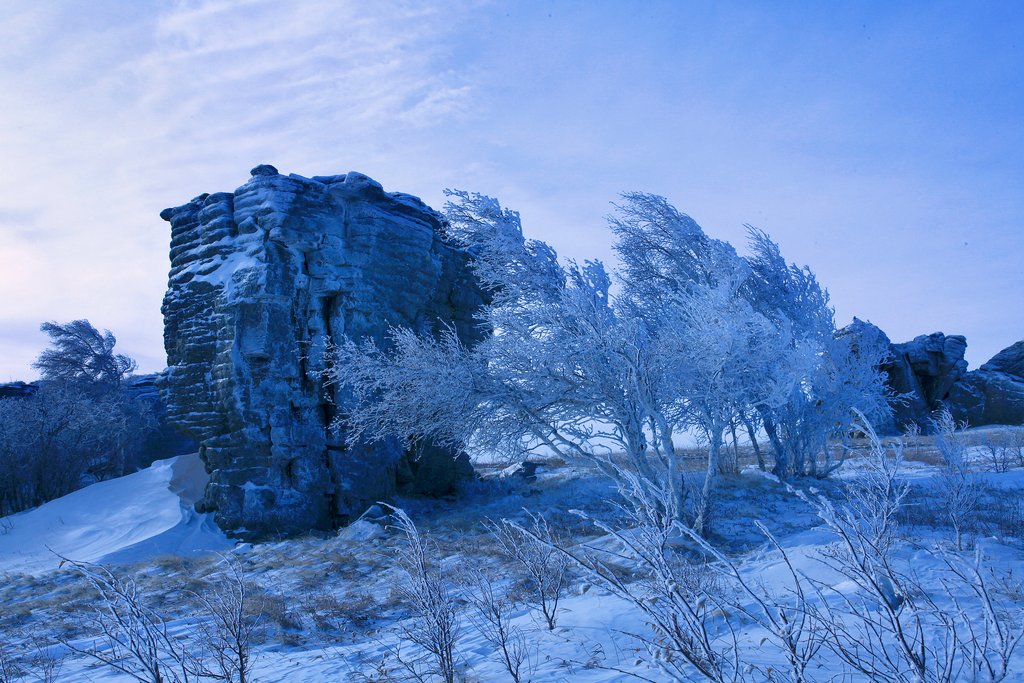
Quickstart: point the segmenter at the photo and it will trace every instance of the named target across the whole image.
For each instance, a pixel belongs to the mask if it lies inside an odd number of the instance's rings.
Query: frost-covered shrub
[[[192,596],[200,606],[200,613],[191,630],[189,667],[197,678],[224,681],[231,683],[249,683],[252,679],[252,667],[257,654],[254,646],[259,639],[264,626],[264,603],[254,595],[253,587],[238,559],[228,556],[221,556],[217,572],[207,577],[203,589]]]
[[[1018,428],[1008,428],[983,432],[978,439],[978,447],[982,452],[984,461],[989,469],[998,473],[1003,473],[1015,466],[1024,465],[1024,429]]]
[[[837,506],[819,493],[800,493],[801,498],[811,504],[838,541],[821,556],[825,566],[847,579],[854,592],[807,576],[803,580],[818,599],[811,612],[823,636],[823,644],[852,671],[873,681],[941,683],[963,680],[1003,681],[1010,673],[1010,662],[1024,634],[1023,625],[1000,608],[996,587],[1001,579],[986,568],[979,549],[972,560],[941,549],[923,551],[925,560],[937,565],[937,579],[925,585],[910,561],[895,554],[895,526],[907,489],[899,475],[901,441],[885,448],[867,422],[863,430],[871,443],[867,476],[849,505]],[[948,447],[945,452],[954,462],[958,451]],[[956,431],[951,420],[945,420],[948,430]],[[961,547],[958,527],[957,550]],[[945,433],[949,442],[955,434]]]
[[[32,507],[74,491],[88,481],[86,477],[97,478],[124,474],[131,463],[130,455],[147,423],[144,409],[126,398],[119,392],[93,394],[76,385],[45,383],[37,392],[27,397],[0,399],[0,514],[8,514]]]
[[[497,523],[489,523],[488,528],[505,557],[513,562],[526,577],[526,587],[532,597],[531,602],[540,610],[548,630],[555,630],[559,601],[564,595],[570,580],[568,558],[557,549],[560,545],[560,536],[552,531],[546,520],[541,516],[533,515],[526,529],[505,519]]]
[[[82,641],[62,638],[63,645],[74,654],[88,657],[102,665],[142,683],[186,683],[197,678],[190,667],[191,659],[188,645],[172,635],[166,618],[150,606],[145,593],[132,576],[116,574],[106,567],[63,559],[62,564],[69,564],[73,570],[86,579],[99,596],[88,618],[92,633]]]
[[[41,329],[51,337],[52,346],[41,353],[34,366],[41,370],[42,380],[38,389],[29,396],[0,399],[0,515],[11,514],[69,493],[88,481],[123,475],[136,466],[146,431],[152,422],[148,407],[130,399],[122,388],[123,379],[136,367],[130,358],[112,353],[116,338],[108,331],[101,334],[85,319],[64,324],[44,323]]]
[[[513,683],[524,683],[529,680],[534,663],[530,643],[524,630],[512,622],[513,612],[518,603],[509,593],[508,586],[494,579],[490,574],[479,568],[468,569],[464,590],[465,597],[471,608],[469,619],[471,625],[493,648]]]
[[[981,494],[978,479],[967,459],[969,447],[965,432],[967,424],[955,421],[948,409],[943,408],[931,422],[936,447],[943,458],[944,468],[934,479],[942,506],[954,531],[956,548],[962,551],[964,543],[964,534],[973,528],[977,516],[979,500]]]
[[[415,651],[412,656],[403,656],[399,647],[392,654],[413,678],[421,681],[433,675],[445,683],[454,683],[456,679],[456,644],[459,633],[459,606],[451,586],[440,565],[440,560],[430,539],[421,535],[415,524],[403,510],[386,505],[390,511],[393,523],[406,541],[397,556],[398,564],[405,575],[405,582],[396,587],[401,600],[411,616],[402,625],[401,638],[404,643],[413,645]]]

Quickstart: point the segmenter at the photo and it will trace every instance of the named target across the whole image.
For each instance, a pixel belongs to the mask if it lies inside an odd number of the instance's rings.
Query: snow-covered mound
[[[119,478],[97,483],[33,509],[0,520],[0,572],[21,572],[37,574],[56,568],[60,561],[57,554],[80,561],[112,563],[132,562],[165,554],[184,554],[230,548],[232,543],[214,523],[210,516],[196,513],[192,505],[202,492],[207,475],[197,455],[192,454],[155,462],[147,469]]]

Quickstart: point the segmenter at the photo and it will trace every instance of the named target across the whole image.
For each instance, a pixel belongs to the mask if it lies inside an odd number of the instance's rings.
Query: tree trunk
[[[765,410],[759,409],[767,436],[775,451],[776,461],[772,471],[778,478],[785,478],[789,472],[789,464],[787,454],[784,446],[778,436],[774,423]]]
[[[751,421],[748,419],[746,415],[741,413],[740,419],[741,419],[747,432],[756,457],[758,466],[761,471],[765,471],[766,468],[762,453],[758,442],[756,438],[755,430]]]
[[[698,505],[698,513],[694,525],[694,530],[703,537],[709,533],[711,521],[711,506],[713,491],[719,468],[719,458],[722,439],[723,428],[716,425],[711,429],[707,470]]]

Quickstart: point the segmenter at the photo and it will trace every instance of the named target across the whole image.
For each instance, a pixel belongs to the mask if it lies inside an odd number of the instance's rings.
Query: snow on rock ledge
[[[280,174],[269,164],[253,168],[251,179],[233,193],[204,194],[183,205],[160,212],[171,225],[169,286],[163,304],[168,371],[163,387],[170,419],[201,444],[199,453],[212,476],[197,509],[214,512],[218,526],[246,539],[332,529],[357,518],[369,504],[403,487],[416,493],[443,494],[468,470],[467,462],[445,450],[429,448],[406,454],[395,441],[347,449],[341,436],[327,429],[335,414],[334,396],[318,377],[325,366],[325,343],[342,335],[384,341],[391,325],[431,332],[450,324],[467,343],[478,333],[474,315],[483,298],[467,266],[467,255],[444,242],[439,215],[412,195],[384,192],[380,184],[359,173],[313,178]]]

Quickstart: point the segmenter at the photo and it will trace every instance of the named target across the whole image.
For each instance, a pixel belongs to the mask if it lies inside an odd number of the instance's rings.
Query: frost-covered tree
[[[147,407],[126,400],[120,392],[92,394],[75,385],[44,383],[32,396],[0,399],[0,514],[8,514],[35,506],[79,488],[85,481],[123,475],[133,462],[132,457],[138,450],[142,432],[148,425]]]
[[[723,278],[714,286],[700,284],[673,299],[663,315],[680,317],[671,325],[678,347],[673,351],[683,360],[680,371],[673,378],[681,395],[680,418],[683,423],[697,428],[708,444],[708,458],[704,481],[696,507],[694,526],[702,534],[709,525],[714,484],[721,468],[720,457],[727,429],[750,407],[772,410],[785,400],[795,377],[787,329],[773,326],[766,317],[756,312],[739,293],[740,277]]]
[[[130,358],[112,353],[116,338],[108,331],[101,334],[85,319],[65,324],[44,323],[41,328],[51,336],[52,346],[41,353],[34,365],[42,374],[42,380],[28,396],[0,399],[0,514],[7,514],[35,506],[73,491],[88,481],[123,475],[137,465],[146,431],[151,427],[150,405],[132,399],[121,383],[136,365]]]
[[[410,438],[428,436],[451,444],[513,455],[541,447],[573,460],[586,459],[619,481],[623,472],[635,472],[652,491],[668,488],[672,493],[666,516],[682,515],[684,493],[673,437],[680,425],[682,355],[676,352],[678,334],[668,326],[648,327],[615,309],[610,293],[611,279],[600,262],[561,265],[548,245],[523,238],[518,216],[487,197],[455,192],[447,208],[450,234],[470,251],[478,278],[491,293],[491,301],[480,314],[493,333],[470,350],[461,345],[452,331],[435,338],[421,337],[407,330],[394,330],[391,350],[381,350],[371,342],[343,342],[336,350],[331,379],[346,387],[352,397],[345,421],[353,438],[368,438],[394,432]]]
[[[786,263],[778,247],[765,232],[748,226],[751,255],[745,259],[751,270],[751,277],[745,282],[746,296],[755,308],[778,325],[788,327],[793,351],[801,357],[798,382],[794,383],[789,396],[773,410],[763,405],[758,408],[764,428],[776,454],[775,474],[783,477],[793,474],[827,475],[837,465],[829,459],[828,442],[847,433],[854,426],[857,414],[872,420],[882,418],[888,410],[884,375],[880,369],[888,354],[888,346],[883,339],[866,334],[867,329],[856,325],[837,332],[828,294],[809,268]]]
[[[808,406],[801,415],[815,414],[829,437],[838,432],[849,402],[835,387],[855,394],[863,384],[850,381],[846,357],[826,344],[807,339],[833,340],[834,327],[827,299],[808,270],[779,264],[777,247],[761,234],[756,243],[772,259],[740,258],[729,244],[708,238],[697,225],[659,196],[629,193],[610,221],[621,262],[619,294],[613,295],[612,278],[599,262],[561,263],[549,245],[524,238],[518,215],[487,196],[452,191],[446,210],[449,236],[468,250],[476,275],[492,297],[480,314],[491,334],[471,349],[462,345],[451,330],[433,338],[395,329],[386,349],[367,341],[343,340],[335,349],[329,380],[342,386],[343,417],[350,438],[379,438],[392,433],[411,439],[427,437],[457,446],[513,455],[541,447],[569,459],[590,461],[617,481],[626,499],[642,489],[644,501],[657,501],[665,518],[682,519],[688,506],[675,439],[682,430],[696,430],[708,443],[707,471],[695,514],[696,528],[706,529],[725,431],[754,413],[773,428],[789,402]],[[789,451],[779,447],[779,460]],[[811,424],[803,416],[795,424]]]
[[[774,472],[778,475],[827,473],[829,469],[827,442],[852,428],[855,408],[873,419],[885,410],[884,377],[879,368],[888,348],[851,333],[837,334],[827,291],[821,287],[811,269],[786,263],[778,247],[767,234],[748,225],[750,255],[741,259],[730,245],[708,237],[690,217],[677,211],[664,198],[640,193],[626,193],[610,223],[616,238],[616,250],[623,264],[624,302],[647,319],[656,321],[678,296],[695,297],[700,301],[713,302],[705,292],[710,288],[731,287],[730,298],[745,301],[759,317],[765,335],[774,336],[775,347],[750,360],[767,360],[760,373],[746,378],[750,392],[746,406],[757,414],[776,454]],[[789,393],[780,400],[769,388]]]

